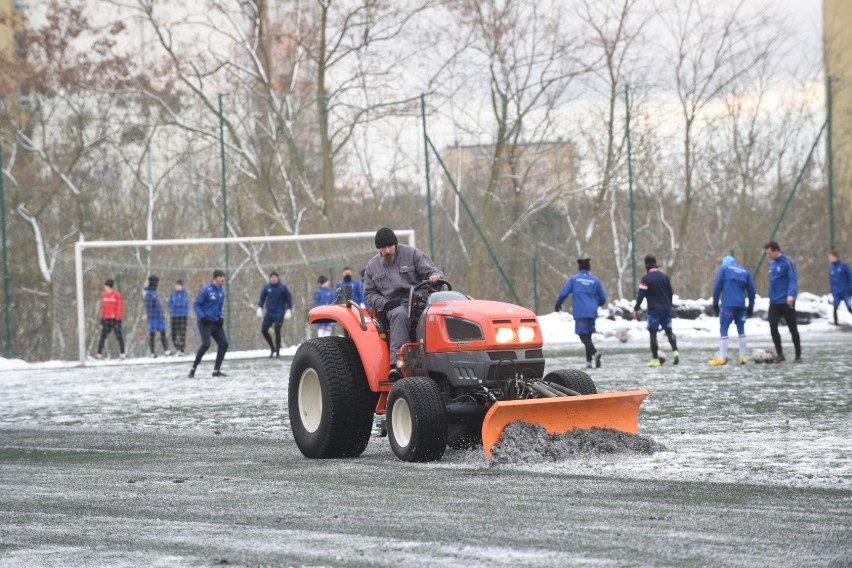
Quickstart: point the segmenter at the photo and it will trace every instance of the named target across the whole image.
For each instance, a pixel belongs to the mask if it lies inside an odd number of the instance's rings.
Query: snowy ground
[[[286,383],[291,359],[268,360],[255,353],[228,354],[225,379],[211,379],[208,361],[195,381],[186,379],[189,360],[164,359],[90,364],[5,362],[0,373],[0,566],[419,565],[605,565],[846,566],[852,562],[852,336],[818,320],[802,328],[804,364],[707,366],[719,344],[716,318],[675,323],[683,364],[647,369],[647,335],[641,323],[599,319],[597,343],[604,353],[604,368],[590,372],[602,392],[646,387],[651,392],[640,413],[640,431],[669,450],[648,456],[627,454],[534,463],[488,464],[481,451],[452,452],[435,464],[404,464],[395,460],[386,439],[375,437],[359,460],[304,460],[293,443],[286,420]],[[543,316],[549,369],[580,366],[580,350],[568,313]],[[750,349],[771,347],[766,322],[749,320]],[[629,330],[626,344],[615,337],[621,327]],[[831,308],[817,298],[813,311]],[[785,345],[792,354],[788,333],[782,330]]]

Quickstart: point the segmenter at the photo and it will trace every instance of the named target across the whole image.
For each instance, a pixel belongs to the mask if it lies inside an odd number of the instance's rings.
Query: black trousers
[[[274,325],[275,338],[274,343],[268,329],[273,326],[272,322],[268,322],[264,321],[261,330],[263,336],[269,345],[270,349],[274,352],[279,352],[281,347],[281,334],[282,324],[276,323]]]
[[[172,341],[177,351],[184,352],[186,345],[187,322],[188,318],[187,316],[172,316],[170,324]]]
[[[659,350],[657,335],[658,331],[656,330],[649,330],[650,336],[650,347],[653,359],[658,358]],[[670,345],[673,351],[678,351],[676,337],[672,330],[664,330]]]
[[[199,321],[198,327],[201,337],[201,344],[196,354],[195,360],[193,364],[193,368],[197,368],[200,363],[203,356],[211,345],[211,338],[217,342],[217,352],[214,369],[219,371],[229,345],[224,329],[217,324],[206,325]]]
[[[593,343],[591,334],[579,334],[579,337],[585,348],[586,361],[592,361],[593,356],[596,352],[596,349]]]
[[[801,348],[800,339],[797,327],[797,322],[795,308],[786,304],[770,304],[768,312],[768,318],[771,335],[777,354],[782,356],[783,352],[780,335],[778,327],[780,320],[783,317],[791,335],[794,347],[796,360],[801,358]]]
[[[125,348],[122,329],[122,324],[121,320],[111,319],[101,319],[101,334],[98,344],[97,353],[101,354],[103,350],[106,338],[110,332],[114,332],[119,344],[121,354],[125,354]]]

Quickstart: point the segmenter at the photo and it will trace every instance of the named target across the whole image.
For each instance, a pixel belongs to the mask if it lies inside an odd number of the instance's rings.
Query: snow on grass
[[[852,488],[852,424],[848,393],[852,390],[852,358],[848,354],[851,335],[827,323],[832,309],[827,297],[803,295],[797,309],[822,316],[801,327],[805,364],[707,366],[718,346],[718,319],[704,315],[695,320],[675,320],[683,364],[647,369],[648,337],[644,322],[598,318],[596,342],[604,354],[604,368],[590,372],[601,392],[647,388],[651,393],[640,411],[640,432],[670,450],[650,455],[584,457],[551,463],[507,464],[499,467],[566,475],[752,483],[784,486]],[[211,379],[213,353],[207,355],[194,381],[186,378],[193,357],[94,361],[81,368],[74,362],[27,363],[19,360],[0,360],[0,428],[59,427],[112,430],[161,430],[274,436],[291,445],[286,396],[291,357],[268,359],[266,349],[228,353],[223,369],[228,378]],[[547,314],[541,317],[549,369],[583,367],[583,358],[569,313]],[[440,468],[490,468],[480,449],[472,452],[448,452],[442,462],[428,466]],[[754,317],[747,322],[750,348],[771,346],[767,322]],[[370,446],[390,455],[386,439],[374,438]],[[619,329],[629,330],[625,344],[616,335]],[[788,333],[782,328],[782,341],[792,351]],[[766,310],[766,300],[757,302],[757,311]],[[842,324],[852,321],[844,310]],[[709,302],[697,299],[696,306],[706,306]],[[295,353],[294,345],[284,355]]]

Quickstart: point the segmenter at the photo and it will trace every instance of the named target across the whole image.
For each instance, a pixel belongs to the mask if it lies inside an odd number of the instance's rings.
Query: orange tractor
[[[545,374],[542,334],[534,311],[504,302],[470,299],[443,280],[432,286],[427,281],[411,288],[408,303],[411,320],[410,342],[404,345],[395,363],[403,378],[389,382],[389,346],[384,322],[364,311],[341,292],[335,304],[314,308],[309,313],[309,323],[334,322],[343,329],[344,335],[307,340],[298,348],[291,365],[288,399],[291,428],[299,450],[308,458],[358,457],[365,449],[373,430],[374,415],[386,415],[386,431],[394,454],[402,461],[433,461],[441,458],[447,446],[462,448],[482,443],[487,457],[507,425],[517,420],[540,424],[552,433],[581,428],[604,427],[636,434],[639,407],[648,393],[644,390],[599,394],[589,375],[578,370],[555,370]]]

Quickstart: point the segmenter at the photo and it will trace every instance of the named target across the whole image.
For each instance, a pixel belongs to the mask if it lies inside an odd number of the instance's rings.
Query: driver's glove
[[[401,305],[403,302],[399,299],[392,299],[385,303],[383,310],[386,317],[389,316],[390,312]]]

